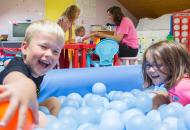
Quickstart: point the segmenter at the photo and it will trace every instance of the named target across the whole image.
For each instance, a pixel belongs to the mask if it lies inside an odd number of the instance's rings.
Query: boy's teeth
[[[47,61],[40,61],[45,64],[49,64],[49,62]]]
[[[41,61],[39,61],[39,62],[42,66],[47,67],[49,64],[45,62]]]

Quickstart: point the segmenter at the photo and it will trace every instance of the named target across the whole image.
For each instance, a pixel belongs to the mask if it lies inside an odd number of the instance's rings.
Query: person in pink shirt
[[[155,95],[153,99],[153,108],[158,108],[161,104],[165,104],[171,102],[178,102],[185,106],[185,105],[190,104],[190,55],[186,48],[182,44],[169,42],[167,41],[162,41],[157,43],[156,43],[151,46],[145,51],[143,59],[142,68],[145,85],[145,88],[148,88],[152,86],[160,86],[164,83],[164,86],[167,91],[153,90],[153,93],[155,93]]]
[[[188,76],[184,76],[181,80],[172,87],[169,91],[170,100],[172,101],[176,101],[181,103],[182,105],[186,105],[190,103],[190,81]]]
[[[139,46],[138,41],[137,32],[133,23],[129,17],[124,16],[124,15],[120,7],[114,6],[110,8],[107,11],[109,19],[114,23],[116,27],[114,33],[114,35],[110,35],[102,33],[103,32],[98,32],[98,34],[97,35],[101,37],[111,38],[117,40],[119,43],[119,57],[136,57],[138,53],[138,48]]]

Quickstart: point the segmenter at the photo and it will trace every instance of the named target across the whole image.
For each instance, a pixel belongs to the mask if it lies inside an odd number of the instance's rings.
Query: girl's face
[[[30,43],[24,42],[21,48],[22,52],[25,57],[24,56],[24,61],[28,66],[31,70],[32,74],[34,77],[38,77],[43,75],[49,70],[53,68],[58,62],[59,57],[63,44],[59,43],[56,36],[52,34],[44,32],[41,32],[33,36],[32,41],[31,39]]]
[[[147,61],[146,59],[145,67],[145,71],[149,77],[152,81],[154,85],[158,85],[164,83],[166,80],[168,76],[167,73],[168,73],[168,69],[167,68],[162,61],[158,59],[156,60],[157,62],[156,64],[153,58],[153,57],[150,52],[147,52],[146,57]]]
[[[111,21],[109,22],[113,22],[113,17],[111,13],[107,12],[108,16],[108,19]]]

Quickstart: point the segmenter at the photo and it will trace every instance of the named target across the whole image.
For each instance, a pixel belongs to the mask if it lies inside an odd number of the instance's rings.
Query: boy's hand
[[[28,106],[29,107],[31,108],[34,121],[35,124],[39,123],[38,122],[38,105],[36,95],[36,90],[35,85],[32,81],[28,81],[26,80],[31,80],[29,79],[25,80],[27,81],[23,81],[22,82],[22,83],[12,84],[1,85],[0,88],[1,91],[0,96],[0,101],[5,100],[9,100],[9,106],[4,116],[0,122],[0,127],[2,127],[6,125],[7,123],[15,113],[18,108],[19,115],[18,116],[18,123],[17,125],[18,129],[22,129],[24,125],[26,118],[26,114],[28,110]],[[21,82],[21,81],[19,81],[17,82]],[[28,85],[25,84],[27,83]],[[24,84],[26,85],[23,85]]]

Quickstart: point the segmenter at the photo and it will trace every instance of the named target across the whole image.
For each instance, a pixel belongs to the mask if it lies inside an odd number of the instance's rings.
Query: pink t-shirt
[[[132,47],[130,48],[137,49],[139,47],[137,33],[134,25],[132,21],[128,18],[127,17],[123,17],[121,22],[119,26],[116,27],[115,33],[118,34],[122,34],[124,35],[121,42],[124,44],[127,44],[125,45]]]
[[[180,81],[168,91],[171,103],[172,102],[178,102],[182,104],[183,105],[185,105],[190,104],[190,79],[188,78],[184,78]]]

